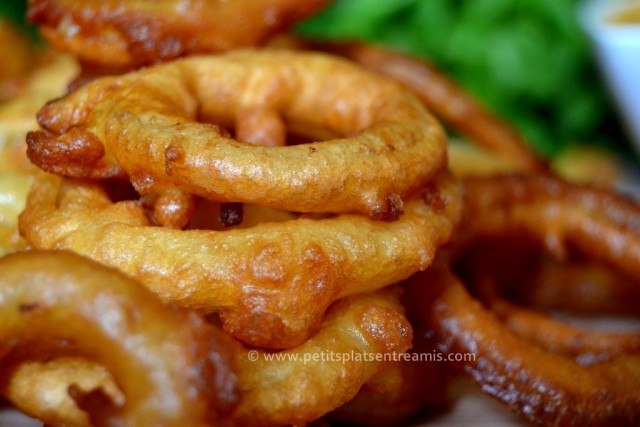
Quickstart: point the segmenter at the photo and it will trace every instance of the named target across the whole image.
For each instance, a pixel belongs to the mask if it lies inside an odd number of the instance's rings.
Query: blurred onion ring
[[[561,260],[567,259],[569,249],[577,249],[592,260],[603,262],[634,279],[636,286],[640,278],[640,207],[629,200],[623,199],[609,190],[566,183],[556,178],[538,176],[505,178],[469,179],[465,181],[468,220],[462,232],[463,240],[476,240],[477,238],[526,234],[541,244],[552,254]],[[640,333],[590,331],[557,321],[545,314],[513,304],[500,296],[495,283],[484,283],[488,305],[510,328],[519,334],[532,340],[545,349],[568,355],[587,364],[621,354],[640,353]],[[480,280],[491,281],[490,277],[486,276]]]
[[[59,426],[89,427],[92,425],[88,413],[78,407],[76,402],[68,392],[71,385],[83,391],[99,390],[106,398],[121,405],[126,399],[114,381],[113,377],[105,367],[97,363],[83,358],[67,357],[57,357],[56,359],[22,363],[13,370],[2,393],[17,408],[31,417],[44,421],[48,425]]]
[[[412,349],[396,363],[379,373],[365,384],[354,398],[326,416],[329,420],[338,422],[342,425],[350,425],[378,427],[405,425],[408,420],[417,413],[426,409],[441,409],[447,405],[449,380],[451,375],[445,364],[424,360],[425,354],[437,355],[435,349],[422,346],[415,347],[415,342]]]
[[[589,330],[558,321],[548,314],[516,304],[501,295],[500,287],[490,273],[486,271],[473,274],[473,278],[467,281],[482,302],[486,306],[513,331],[522,336],[528,338],[547,350],[572,357],[582,364],[589,364],[607,359],[620,354],[640,353],[640,331],[633,333],[618,331],[609,331]],[[567,282],[556,282],[556,287],[570,287],[573,283]],[[493,268],[498,268],[494,263]]]
[[[20,249],[24,246],[24,242],[20,237],[18,231],[18,216],[24,208],[29,190],[32,183],[32,177],[26,174],[18,172],[7,172],[0,170],[0,256],[13,251]]]
[[[322,54],[281,51],[254,51],[207,57],[192,57],[118,77],[98,79],[63,98],[46,105],[38,114],[38,121],[46,131],[30,132],[27,137],[29,158],[44,170],[69,177],[88,178],[129,177],[138,192],[145,193],[158,186],[174,185],[185,191],[214,201],[251,203],[297,212],[317,212],[338,213],[360,211],[375,219],[392,220],[398,218],[402,211],[404,197],[428,183],[446,163],[446,139],[442,128],[411,93],[385,78],[363,70],[347,61]],[[252,121],[255,109],[270,110],[288,123],[324,129],[340,137],[327,141],[281,147],[268,147],[239,142],[227,136],[219,127],[231,129],[241,117]]]
[[[124,401],[113,402],[98,389],[85,390],[71,383],[68,390],[80,408],[85,409],[94,425],[178,426],[191,425],[210,425],[222,411],[230,411],[235,401],[235,376],[231,352],[222,336],[217,335],[195,314],[183,312],[160,303],[148,291],[120,273],[72,253],[35,251],[9,255],[0,260],[0,306],[3,321],[0,333],[0,358],[2,389],[15,369],[26,361],[41,361],[62,356],[80,356],[96,362],[107,368],[124,394]]]
[[[440,343],[440,350],[446,354],[475,354],[475,360],[454,363],[477,383],[484,392],[505,403],[508,407],[534,423],[541,425],[566,426],[582,426],[637,425],[640,420],[640,354],[622,355],[607,361],[586,366],[579,365],[571,358],[546,351],[528,339],[513,332],[494,315],[471,296],[456,276],[450,272],[446,266],[434,266],[425,272],[413,276],[408,287],[411,296],[424,302],[423,322],[429,324]]]
[[[261,350],[249,350],[237,343],[231,346],[238,369],[239,403],[228,419],[230,425],[261,426],[301,425],[313,421],[351,398],[365,382],[387,368],[392,360],[410,347],[412,334],[411,328],[398,301],[398,288],[387,288],[376,293],[351,296],[331,307],[323,321],[320,331],[302,345],[276,354]],[[119,393],[111,378],[102,367],[82,359],[59,358],[51,362],[21,365],[12,376],[8,395],[18,407],[41,411],[45,408],[57,417],[58,423],[89,427],[89,423],[65,394],[69,384],[76,383],[103,389],[117,397]],[[24,411],[36,415],[40,413]]]
[[[549,253],[562,260],[567,259],[568,245],[635,278],[640,275],[640,207],[632,201],[624,198],[607,189],[571,184],[550,176],[538,175],[515,175],[508,177],[469,178],[464,181],[465,203],[463,226],[457,238],[459,247],[464,247],[465,242],[480,238],[523,233],[539,242]]]
[[[303,2],[295,0],[236,0],[232,1],[200,0],[171,0],[162,2],[146,0],[30,0],[27,14],[30,21],[38,25],[42,36],[57,49],[74,53],[83,61],[98,64],[121,67],[134,67],[173,59],[187,54],[220,52],[259,44],[275,33],[286,30],[300,20],[320,10],[327,4],[328,0],[310,0]]]
[[[528,305],[553,309],[566,310],[578,313],[633,315],[640,312],[640,281],[606,267],[606,265],[594,264],[587,259],[562,263],[552,260],[547,260],[539,266],[534,275],[532,287],[517,293],[518,300]],[[568,286],[557,286],[565,282]]]
[[[475,353],[476,360],[458,364],[467,373],[481,386],[483,391],[497,398],[528,419],[541,424],[569,426],[596,425],[637,425],[640,421],[640,355],[633,347],[629,353],[612,351],[605,360],[590,360],[588,366],[582,366],[571,357],[547,351],[550,343],[536,336],[514,332],[497,317],[472,297],[458,279],[443,264],[411,279],[409,288],[413,299],[425,301],[423,321],[432,327],[440,344],[440,350],[446,353]],[[454,255],[477,239],[508,235],[529,236],[539,242],[551,253],[562,259],[570,247],[636,278],[640,275],[640,208],[632,202],[605,190],[568,184],[554,178],[541,175],[468,179],[465,186],[465,218]],[[611,345],[622,345],[632,337],[623,333],[617,340],[609,337]],[[547,318],[545,328],[573,328]],[[524,322],[537,322],[537,318],[530,318]],[[561,354],[564,343],[558,343]],[[559,331],[555,337],[563,337]]]
[[[206,230],[179,230],[152,226],[141,204],[136,201],[112,202],[100,183],[66,179],[41,173],[36,179],[19,222],[20,231],[33,248],[72,250],[132,275],[164,300],[205,312],[217,312],[221,314],[225,330],[241,340],[256,346],[270,348],[287,348],[305,341],[318,327],[324,312],[333,301],[344,296],[377,289],[404,279],[416,271],[429,267],[437,248],[448,241],[460,214],[461,198],[457,181],[447,174],[440,175],[432,184],[409,200],[400,219],[393,222],[373,221],[364,216],[343,214],[322,219],[302,218],[282,222],[264,223],[248,228],[222,231]]]

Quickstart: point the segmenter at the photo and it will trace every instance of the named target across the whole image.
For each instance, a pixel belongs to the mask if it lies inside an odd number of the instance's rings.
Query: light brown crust
[[[640,395],[638,387],[640,380],[640,356],[636,354],[620,356],[605,362],[585,367],[577,364],[571,358],[545,351],[527,339],[513,332],[469,294],[462,283],[444,266],[438,266],[412,277],[410,288],[412,297],[424,301],[423,322],[430,326],[440,344],[438,349],[446,354],[474,354],[476,360],[454,363],[480,386],[482,391],[505,403],[509,408],[536,424],[555,426],[584,426],[637,425],[640,420]]]
[[[462,232],[458,238],[462,246],[465,240],[522,232],[538,241],[552,254],[561,259],[566,259],[567,245],[571,244],[593,257],[617,268],[633,277],[637,277],[640,267],[640,210],[637,204],[616,194],[608,189],[571,184],[550,176],[538,175],[515,175],[510,177],[472,178],[465,180],[465,206]]]
[[[601,425],[636,425],[640,420],[640,354],[637,347],[638,334],[610,334],[582,331],[548,318],[542,319],[525,312],[509,313],[497,307],[498,317],[470,295],[456,276],[442,262],[424,274],[419,274],[409,281],[410,296],[415,300],[425,301],[422,327],[432,327],[443,353],[475,353],[475,360],[456,364],[481,386],[483,391],[497,398],[528,419],[539,424],[564,426]],[[453,260],[478,239],[508,236],[530,237],[559,259],[565,259],[569,248],[575,249],[637,279],[640,275],[640,206],[607,190],[569,184],[548,176],[514,176],[470,179],[465,181],[465,205],[463,226],[451,253]],[[583,338],[577,347],[578,353],[590,351],[601,352],[590,360],[577,357],[572,339],[579,339]],[[515,318],[526,323],[527,328],[518,327],[511,329],[500,320],[500,314],[509,322]],[[599,339],[607,340],[610,345],[618,348],[604,352]],[[551,328],[555,329],[545,337],[545,332]]]
[[[267,360],[266,353],[259,353],[256,361],[251,361],[246,351],[239,355],[239,375],[240,391],[243,396],[233,417],[238,425],[261,426],[301,425],[316,419],[351,399],[366,382],[388,367],[411,346],[412,332],[411,327],[398,300],[397,288],[388,288],[374,293],[354,295],[338,302],[329,309],[318,333],[300,346],[281,352],[282,359]]]
[[[311,53],[266,51],[233,53],[217,57],[194,57],[154,67],[121,77],[100,79],[59,100],[45,106],[38,115],[39,122],[47,131],[28,134],[29,157],[45,170],[72,177],[93,178],[128,175],[137,190],[144,193],[154,186],[172,184],[190,193],[221,202],[240,202],[258,204],[296,212],[326,212],[337,213],[359,211],[377,219],[396,219],[401,212],[403,198],[428,183],[446,163],[446,142],[443,130],[411,94],[392,82],[361,69],[345,61]],[[244,144],[225,136],[218,127],[196,121],[213,122],[224,127],[232,127],[239,115],[254,107],[274,109],[287,122],[307,123],[330,130],[342,138],[306,144],[274,148]],[[86,142],[98,141],[104,145],[105,157],[78,165],[70,160],[68,150],[87,146]],[[59,156],[52,151],[62,143],[67,150]]]
[[[541,171],[546,169],[544,160],[531,150],[523,138],[513,127],[491,112],[429,61],[367,43],[353,42],[349,43],[310,43],[310,47],[343,56],[367,68],[394,79],[413,90],[428,109],[445,122],[480,146],[510,162],[512,167],[520,171]]]
[[[332,410],[353,397],[363,384],[391,365],[392,361],[411,346],[412,331],[399,302],[397,288],[390,288],[374,293],[349,297],[332,307],[324,318],[319,332],[300,346],[276,354],[262,350],[249,350],[238,344],[231,346],[238,370],[239,404],[225,420],[225,425],[244,426],[266,426],[299,425],[310,422]],[[33,363],[21,365],[13,374],[10,380],[7,394],[15,404],[29,414],[56,424],[90,426],[86,415],[80,411],[66,393],[69,384],[77,383],[85,389],[103,388],[114,400],[123,398],[109,374],[100,366],[83,359],[59,358],[47,363]]]
[[[404,216],[391,223],[374,221],[360,215],[343,215],[321,219],[302,218],[229,231],[179,230],[151,226],[142,206],[134,201],[112,202],[100,184],[67,180],[55,176],[43,174],[37,178],[20,219],[20,230],[33,248],[70,249],[135,276],[162,299],[207,312],[221,312],[226,331],[246,342],[263,347],[286,348],[304,341],[317,328],[325,310],[335,299],[356,293],[374,290],[401,280],[430,264],[438,247],[447,242],[460,214],[460,197],[458,183],[449,176],[442,176],[420,196],[414,197],[406,204]]]
[[[14,368],[27,361],[41,361],[61,356],[85,357],[104,366],[110,371],[125,397],[124,402],[112,402],[97,389],[84,390],[71,384],[69,391],[78,405],[87,410],[93,425],[103,425],[180,426],[189,425],[200,426],[209,425],[226,406],[227,412],[236,399],[234,392],[235,376],[232,366],[231,349],[197,316],[162,304],[145,289],[120,273],[72,253],[31,251],[7,256],[0,260],[0,303],[3,321],[0,333],[1,384],[3,389]]]
[[[302,2],[295,0],[241,0],[227,1],[205,0],[169,1],[129,0],[33,0],[29,2],[28,18],[39,27],[42,35],[51,45],[60,50],[72,52],[84,61],[111,66],[134,67],[172,59],[188,54],[220,52],[260,44],[273,34],[287,29],[300,20],[316,12],[327,4],[327,0],[311,0]]]
[[[2,67],[0,67],[0,103],[4,102],[20,94],[24,89],[27,83],[27,77],[39,58],[34,48],[29,41],[25,34],[22,34],[13,24],[1,17],[0,18],[0,56],[3,60]]]

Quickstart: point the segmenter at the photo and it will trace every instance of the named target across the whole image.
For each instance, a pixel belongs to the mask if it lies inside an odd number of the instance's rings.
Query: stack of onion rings
[[[151,228],[143,208],[136,202],[113,203],[100,185],[43,177],[38,180],[21,219],[21,231],[34,248],[69,248],[134,275],[166,300],[204,311],[221,313],[226,330],[252,345],[282,349],[304,342],[317,327],[326,308],[334,299],[392,284],[429,265],[436,248],[447,241],[460,212],[457,183],[440,172],[445,152],[442,130],[411,95],[392,83],[337,60],[322,55],[285,52],[246,52],[215,58],[194,58],[159,66],[121,77],[100,79],[47,106],[38,115],[47,130],[28,134],[29,157],[46,170],[76,177],[128,177],[141,193],[174,189],[220,202],[251,202],[296,211],[341,213],[359,210],[375,219],[398,220],[382,223],[354,213],[321,219],[303,219],[227,232]],[[341,139],[283,147],[265,147],[239,143],[214,126],[195,122],[197,115],[228,127],[237,115],[258,105],[274,110],[288,121],[307,123],[345,136]],[[344,89],[366,83],[366,90],[343,100]],[[141,104],[149,111],[138,112]]]
[[[464,209],[463,227],[451,252],[455,261],[479,238],[527,231],[561,259],[575,246],[634,276],[638,265],[637,208],[604,191],[580,189],[542,175],[465,181],[466,204],[462,207],[457,181],[445,171],[444,132],[419,105],[418,99],[488,152],[455,151],[451,168],[463,177],[521,171],[537,174],[547,166],[525,146],[517,133],[478,104],[430,64],[366,44],[315,45],[294,40],[295,45],[338,53],[415,91],[417,99],[391,82],[327,56],[275,51],[236,53],[219,57],[190,57],[126,75],[98,80],[44,107],[37,116],[43,130],[28,134],[29,158],[42,169],[63,176],[38,175],[19,226],[32,248],[70,249],[133,275],[164,300],[208,314],[231,335],[258,348],[249,350],[229,337],[220,338],[235,356],[240,400],[228,419],[232,425],[306,424],[331,411],[333,419],[369,425],[395,425],[425,404],[443,405],[449,368],[409,363],[299,363],[320,354],[402,353],[408,350],[411,331],[393,288],[364,295],[430,266],[437,249],[448,241]],[[431,352],[434,339],[441,351],[477,352],[479,363],[458,364],[488,391],[531,420],[572,425],[638,422],[638,335],[585,332],[517,306],[500,296],[498,281],[475,282],[488,309],[475,305],[447,266],[440,265],[410,281],[408,307],[419,334],[413,352]],[[297,10],[289,0],[272,5],[253,2],[254,14],[237,15],[236,6],[194,1],[181,10],[178,3],[104,1],[99,9],[93,1],[32,0],[29,14],[53,45],[75,52],[101,75],[201,52],[215,52],[265,42],[268,36],[321,7],[325,1],[314,1]],[[52,393],[59,398],[51,409],[61,423],[85,418],[64,390],[81,379],[113,401],[126,398],[102,367],[83,359],[61,358],[49,363],[24,364],[14,371],[7,394],[16,405],[47,420],[41,410]],[[33,378],[49,378],[47,389],[33,393]],[[594,385],[609,387],[608,394],[577,389]],[[538,357],[560,369],[555,380],[553,366],[533,366]],[[225,18],[213,25],[205,22],[211,14]],[[259,24],[253,32],[242,31],[246,23]],[[604,235],[605,244],[593,249],[593,242]],[[582,366],[592,353],[590,372]],[[472,321],[497,328],[486,331]],[[539,324],[547,325],[550,333],[540,333]],[[607,207],[601,216],[593,206]],[[557,211],[572,212],[566,220]]]
[[[424,197],[411,202],[400,220],[389,223],[374,222],[362,216],[346,215],[319,220],[301,219],[231,231],[181,230],[152,227],[141,205],[131,201],[113,203],[100,185],[67,180],[52,176],[42,175],[37,178],[21,218],[21,231],[34,248],[70,249],[118,268],[137,277],[163,299],[206,312],[220,312],[227,330],[247,342],[265,347],[285,348],[305,340],[317,326],[326,308],[334,300],[344,296],[378,288],[405,278],[419,268],[426,268],[432,259],[436,247],[446,241],[459,208],[456,183],[445,178],[438,194],[439,205],[432,207]],[[396,236],[416,236],[411,240],[400,239]],[[369,241],[362,241],[362,235],[369,236]],[[347,238],[349,244],[340,244]]]
[[[100,79],[61,99],[45,106],[38,114],[38,122],[47,130],[28,134],[29,158],[44,170],[65,176],[79,178],[105,178],[127,176],[141,194],[161,185],[175,185],[188,192],[216,201],[253,203],[298,212],[363,212],[375,219],[397,219],[404,197],[428,183],[445,164],[445,137],[440,127],[409,93],[383,78],[365,72],[344,61],[317,54],[286,52],[244,52],[215,57],[196,57],[154,67],[120,77]],[[271,110],[287,121],[325,128],[341,137],[330,141],[284,147],[280,150],[238,143],[217,128],[199,120],[230,128],[249,111],[258,107]]]

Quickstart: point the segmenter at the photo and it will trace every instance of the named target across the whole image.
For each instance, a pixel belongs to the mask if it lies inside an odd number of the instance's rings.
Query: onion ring
[[[76,63],[70,58],[46,53],[33,58],[29,63],[34,69],[28,71],[23,69],[20,75],[21,83],[18,95],[0,104],[0,256],[12,252],[26,248],[26,242],[20,238],[17,227],[17,219],[25,204],[28,191],[32,181],[31,173],[36,169],[29,161],[26,155],[25,134],[30,130],[37,129],[36,113],[47,100],[63,93],[65,86],[76,69]],[[4,39],[4,27],[0,19],[0,38],[3,42],[1,47],[20,51],[21,47],[10,38]],[[13,55],[7,55],[8,60],[13,61]],[[0,80],[0,93],[4,90]]]
[[[369,294],[355,295],[339,301],[329,309],[319,332],[302,345],[281,353],[282,358],[269,360],[261,353],[256,361],[251,361],[246,352],[242,353],[238,363],[239,369],[239,387],[242,398],[234,415],[239,425],[275,426],[304,424],[318,418],[349,400],[357,393],[361,386],[387,367],[411,346],[412,331],[397,297],[397,288],[389,288]]]
[[[178,230],[151,226],[141,204],[134,201],[112,202],[99,183],[73,181],[43,174],[37,177],[20,220],[20,231],[32,247],[44,249],[69,249],[121,270],[135,277],[164,300],[206,312],[220,312],[226,332],[252,345],[269,348],[287,348],[305,341],[317,328],[325,310],[334,300],[349,295],[372,290],[394,283],[429,265],[436,249],[447,241],[460,213],[460,197],[457,182],[445,174],[426,190],[423,197],[415,197],[406,204],[404,216],[391,223],[374,221],[360,215],[343,215],[322,219],[305,218],[221,232],[208,230]]]
[[[24,208],[32,181],[32,177],[26,174],[17,172],[4,172],[0,171],[0,256],[24,248],[25,244],[24,240],[20,238],[18,231],[18,215]]]
[[[514,291],[524,295],[537,286],[539,263],[546,266],[548,262],[538,251],[531,250],[532,245],[518,233],[517,244],[525,247],[516,247],[515,242],[504,239],[493,239],[489,242],[481,241],[464,250],[464,254],[457,257],[455,268],[476,297],[513,331],[535,342],[545,349],[570,356],[583,365],[604,360],[619,354],[640,353],[640,333],[627,333],[620,331],[592,331],[556,320],[549,314],[540,312],[512,302],[502,295],[513,295]],[[570,281],[553,283],[555,288],[570,288],[576,285]],[[636,295],[640,290],[636,279],[624,287],[635,287]],[[571,307],[579,308],[580,299],[572,302]],[[562,310],[567,307],[559,306]]]
[[[412,299],[428,302],[423,312],[423,322],[432,327],[443,352],[476,353],[476,360],[457,364],[490,394],[533,422],[566,426],[595,425],[636,425],[640,420],[640,368],[640,353],[610,355],[606,360],[593,361],[588,367],[581,366],[571,357],[549,352],[537,342],[540,338],[531,335],[533,342],[511,330],[470,296],[458,279],[443,264],[410,279],[409,291]],[[550,253],[565,257],[567,244],[637,278],[640,270],[640,208],[631,202],[602,189],[576,186],[546,176],[515,176],[510,178],[473,178],[466,181],[466,221],[453,252],[453,257],[478,238],[490,238],[507,234],[528,235],[541,242]]]
[[[3,321],[0,353],[3,379],[23,362],[61,356],[83,356],[108,368],[125,395],[126,402],[111,402],[98,390],[85,390],[72,386],[69,391],[80,407],[88,410],[92,423],[99,425],[176,425],[208,425],[220,412],[229,410],[236,398],[234,392],[235,376],[231,367],[231,354],[225,343],[194,314],[182,312],[157,302],[148,291],[120,273],[71,253],[35,251],[9,255],[0,260],[0,297]]]
[[[396,220],[402,210],[402,198],[427,184],[446,163],[446,142],[443,130],[410,93],[384,78],[362,70],[345,61],[319,54],[268,51],[234,53],[216,57],[192,57],[115,78],[102,78],[43,108],[38,115],[39,123],[48,131],[30,132],[27,137],[29,158],[46,171],[77,178],[103,178],[127,175],[139,192],[144,193],[159,185],[171,184],[193,194],[215,201],[252,203],[297,212],[317,212],[338,213],[360,211],[376,219]],[[277,148],[241,144],[222,135],[217,127],[194,121],[199,118],[228,127],[235,123],[237,116],[255,107],[274,110],[287,121],[307,123],[326,128],[346,138]]]
[[[404,425],[408,419],[425,408],[432,409],[444,407],[447,401],[450,372],[442,363],[435,363],[420,360],[420,354],[436,354],[434,348],[422,346],[415,347],[406,354],[407,359],[399,362],[385,369],[363,385],[356,396],[348,402],[327,415],[328,419],[344,424],[363,426],[393,426]]]
[[[512,332],[468,293],[461,282],[445,267],[434,267],[413,277],[409,286],[412,296],[425,302],[423,322],[430,324],[440,344],[440,350],[445,353],[472,353],[476,355],[476,361],[454,363],[482,387],[482,391],[496,398],[529,420],[537,424],[571,426],[600,425],[636,425],[640,420],[640,397],[638,386],[640,382],[640,355],[623,355],[610,360],[585,367],[579,365],[569,358],[545,351],[527,339]]]
[[[30,21],[37,24],[43,37],[54,47],[63,51],[70,51],[86,62],[129,68],[172,59],[188,54],[218,52],[260,44],[275,33],[285,30],[300,20],[315,13],[326,5],[327,0],[311,0],[303,3],[293,0],[236,0],[232,2],[208,0],[166,1],[160,3],[152,1],[108,0],[31,0],[27,14]]]
[[[572,185],[550,177],[533,177],[470,179],[466,181],[467,214],[473,219],[464,230],[462,240],[524,232],[543,244],[550,253],[561,259],[567,259],[567,243],[593,258],[603,261],[638,281],[640,277],[640,208],[635,204],[604,189]],[[621,353],[634,353],[640,351],[640,334],[588,331],[558,322],[547,316],[525,308],[516,306],[497,296],[494,291],[489,300],[494,312],[520,334],[533,340],[544,348],[566,354],[588,363],[608,358]]]
[[[507,177],[470,178],[465,180],[465,206],[462,231],[458,237],[458,245],[463,246],[466,240],[503,235],[525,230],[526,234],[542,243],[547,251],[559,259],[567,259],[566,242],[571,242],[573,246],[594,258],[613,266],[632,277],[638,277],[640,262],[640,210],[635,203],[619,196],[606,189],[570,184],[549,176],[529,175]]]
[[[228,419],[230,424],[248,426],[273,426],[305,424],[325,414],[351,398],[365,382],[387,368],[391,363],[393,353],[400,354],[411,346],[412,331],[397,297],[398,288],[389,288],[370,294],[362,294],[346,298],[330,308],[318,333],[300,346],[277,354],[260,350],[249,350],[238,344],[231,346],[238,369],[238,380],[239,403]],[[69,384],[77,382],[91,388],[101,387],[111,395],[119,396],[119,390],[115,389],[112,378],[99,366],[82,359],[61,358],[49,363],[22,365],[11,377],[8,395],[17,406],[42,419],[53,420],[55,416],[58,423],[83,426],[90,425],[65,394]],[[33,388],[34,379],[46,382],[50,386]]]

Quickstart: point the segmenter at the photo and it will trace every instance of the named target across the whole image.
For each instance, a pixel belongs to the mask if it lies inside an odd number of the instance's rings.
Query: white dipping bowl
[[[636,0],[588,0],[580,7],[580,21],[591,39],[599,65],[605,80],[628,132],[635,145],[636,151],[640,157],[640,23],[634,24],[621,24],[612,22],[611,19],[615,14],[632,6],[640,6],[640,2]]]

